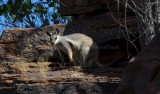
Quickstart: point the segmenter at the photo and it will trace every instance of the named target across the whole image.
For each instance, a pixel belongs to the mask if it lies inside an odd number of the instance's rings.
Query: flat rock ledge
[[[0,65],[0,94],[62,94],[60,93],[67,94],[113,94],[113,93],[117,88],[121,80],[121,76],[124,70],[125,69],[119,68],[115,68],[99,69],[95,69],[83,70],[76,66],[68,68],[61,68],[57,69],[53,67],[52,63],[50,62],[40,62],[36,63],[28,62],[24,63],[18,62],[11,63],[13,62],[6,62]]]

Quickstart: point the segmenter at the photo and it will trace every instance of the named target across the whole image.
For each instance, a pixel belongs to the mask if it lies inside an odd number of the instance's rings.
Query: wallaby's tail
[[[119,61],[121,61],[125,58],[119,58],[115,59],[113,61],[109,62],[106,64],[102,64],[99,62],[96,63],[98,67],[104,68],[105,67],[109,67],[115,64],[116,63],[122,63]]]
[[[99,62],[97,62],[96,65],[101,68],[108,67],[112,65],[114,64],[111,62],[107,64],[102,64]]]

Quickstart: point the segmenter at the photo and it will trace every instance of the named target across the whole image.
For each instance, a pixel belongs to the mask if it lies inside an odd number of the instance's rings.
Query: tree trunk
[[[159,24],[158,24],[160,21],[160,10],[159,5],[160,1],[159,3],[160,0],[148,0],[140,3],[140,1],[135,0],[135,5],[134,7],[137,12],[136,14],[138,19],[139,33],[141,37],[140,38],[140,43],[142,48],[143,48],[147,45],[149,44],[149,43],[152,39],[159,31]]]

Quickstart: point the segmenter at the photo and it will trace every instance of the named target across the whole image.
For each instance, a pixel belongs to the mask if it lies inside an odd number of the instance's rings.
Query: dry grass
[[[46,78],[47,78],[47,70],[48,72],[47,68],[47,64],[46,66],[45,62],[38,62],[39,70],[39,74],[40,72],[41,77]]]
[[[15,67],[16,67],[20,70],[20,74],[21,73],[23,78],[28,78],[26,79],[33,78],[35,77],[31,77],[31,76],[27,74],[30,73],[37,73],[40,75],[36,75],[41,78],[46,78],[47,76],[47,70],[48,72],[47,67],[47,65],[44,61],[43,63],[43,59],[41,57],[42,61],[41,59],[40,62],[35,63],[31,62],[28,62],[25,58],[19,58],[17,63],[16,61],[15,63]]]

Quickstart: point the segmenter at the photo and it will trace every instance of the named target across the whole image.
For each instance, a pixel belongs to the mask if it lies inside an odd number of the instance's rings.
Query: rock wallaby
[[[71,62],[76,65],[80,65],[82,69],[83,68],[84,69],[96,67],[103,67],[103,64],[100,64],[98,60],[99,53],[97,44],[88,36],[80,33],[76,33],[64,36],[63,37],[58,29],[55,30],[57,31],[52,33],[50,32],[46,32],[50,37],[51,41],[53,44],[55,49],[59,51],[62,56],[64,55],[60,52],[63,52],[67,54],[69,58],[70,62]]]

